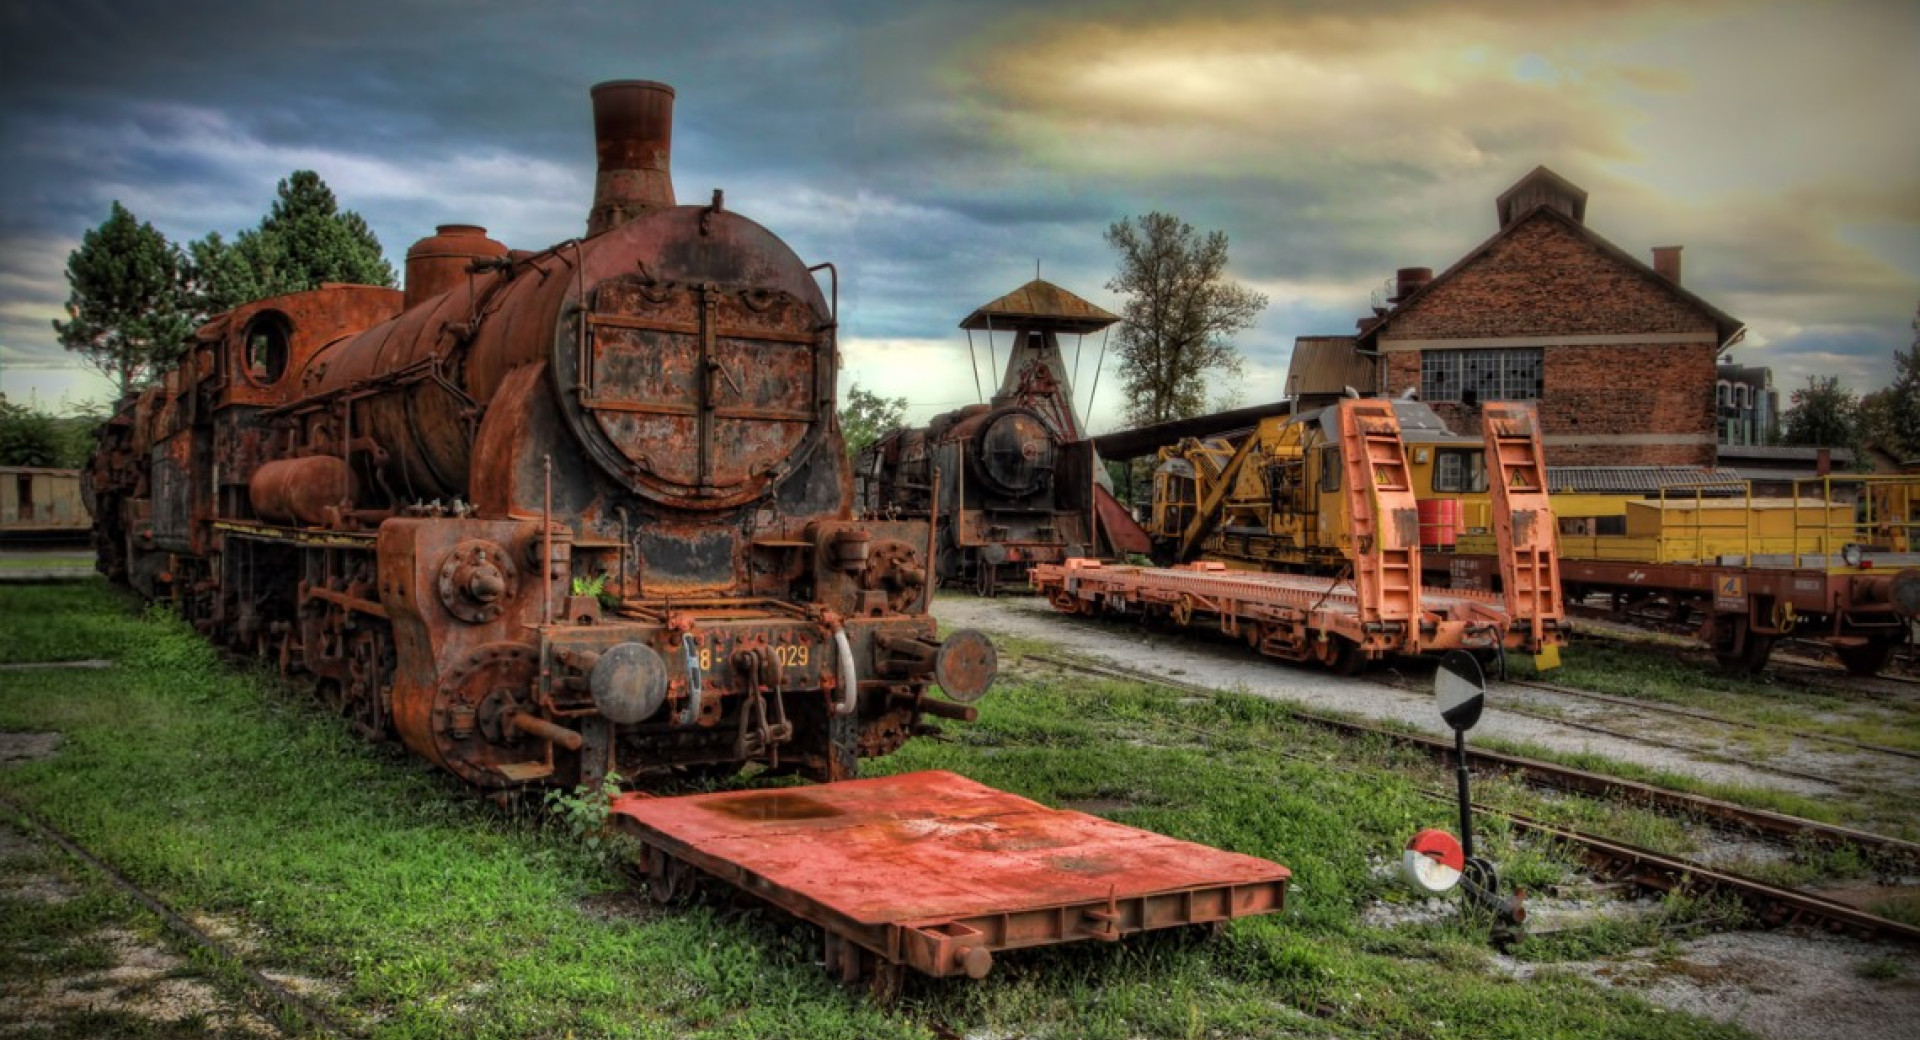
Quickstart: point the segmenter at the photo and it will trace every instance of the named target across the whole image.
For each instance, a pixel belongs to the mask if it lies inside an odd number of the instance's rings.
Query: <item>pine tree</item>
[[[241,232],[230,244],[214,233],[189,245],[194,300],[203,315],[212,315],[254,299],[312,289],[326,282],[395,286],[395,273],[370,227],[358,213],[341,210],[332,191],[314,170],[298,170],[279,182],[275,201],[258,227]]]
[[[81,246],[69,255],[65,274],[71,291],[66,306],[70,320],[51,323],[62,345],[113,381],[122,393],[161,371],[183,352],[193,324],[180,286],[184,261],[178,249],[150,224],[141,222],[116,200],[106,221],[84,234]]]

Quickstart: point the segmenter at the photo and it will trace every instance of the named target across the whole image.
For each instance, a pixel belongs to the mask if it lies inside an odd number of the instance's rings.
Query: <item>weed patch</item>
[[[139,613],[103,585],[0,591],[0,633],[25,631],[24,612],[61,617],[53,647],[121,662],[113,671],[0,675],[0,729],[63,732],[58,758],[6,767],[0,785],[185,912],[228,920],[256,941],[260,969],[317,980],[313,997],[359,1032],[378,1037],[927,1037],[935,1024],[962,1033],[1043,1037],[1386,1035],[1413,1037],[1714,1037],[1737,1033],[1577,978],[1512,979],[1487,969],[1487,925],[1469,916],[1400,933],[1361,925],[1359,909],[1398,890],[1378,869],[1416,828],[1451,824],[1452,806],[1421,794],[1432,766],[1382,742],[1343,742],[1297,724],[1283,706],[1229,694],[1198,701],[1134,683],[1006,677],[973,724],[864,767],[871,774],[940,767],[1055,805],[1108,799],[1115,820],[1287,863],[1296,876],[1285,914],[1236,923],[1217,938],[1177,933],[1006,954],[983,984],[911,980],[902,1006],[885,1011],[833,985],[817,966],[819,935],[772,912],[739,909],[724,891],[684,907],[638,913],[614,854],[587,845],[601,791],[559,795],[555,813],[499,812],[398,748],[368,746],[265,674],[235,670],[176,620]],[[1558,878],[1573,870],[1568,854],[1488,826],[1485,848],[1526,879]],[[86,894],[20,920],[0,907],[0,937],[83,926],[99,909]],[[86,1023],[110,1034],[127,1023],[102,1019]]]

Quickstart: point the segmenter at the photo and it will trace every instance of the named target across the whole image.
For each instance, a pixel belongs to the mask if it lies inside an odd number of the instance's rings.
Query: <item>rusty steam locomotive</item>
[[[996,668],[990,643],[969,631],[939,641],[928,609],[934,544],[928,523],[854,521],[851,476],[835,412],[837,294],[822,291],[832,266],[807,267],[776,235],[722,205],[675,205],[668,168],[673,90],[658,83],[620,80],[592,89],[599,170],[586,236],[536,252],[509,250],[476,227],[446,226],[408,250],[405,291],[343,284],[249,303],[209,322],[165,384],[122,401],[88,471],[103,569],[152,598],[169,599],[205,634],[313,678],[322,697],[371,737],[395,734],[412,750],[481,788],[599,782],[609,771],[637,778],[672,770],[731,770],[751,760],[825,780],[853,775],[859,757],[889,753],[933,717],[968,718]]]
[[[1037,279],[975,310],[960,325],[970,332],[1005,330],[1013,334],[1001,384],[991,400],[937,416],[925,427],[891,431],[861,452],[856,462],[856,502],[863,515],[879,518],[925,519],[937,523],[939,546],[934,563],[937,578],[946,585],[967,585],[986,597],[1007,582],[1024,588],[1029,567],[1084,556],[1112,556],[1149,551],[1148,538],[1106,488],[1103,468],[1076,415],[1059,337],[1102,330],[1120,319],[1056,285]]]

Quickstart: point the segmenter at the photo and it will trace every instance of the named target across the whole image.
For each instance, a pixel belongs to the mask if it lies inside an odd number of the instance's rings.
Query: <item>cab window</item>
[[[1464,493],[1482,493],[1488,490],[1483,450],[1452,449],[1438,451],[1433,477],[1433,489],[1437,492]]]

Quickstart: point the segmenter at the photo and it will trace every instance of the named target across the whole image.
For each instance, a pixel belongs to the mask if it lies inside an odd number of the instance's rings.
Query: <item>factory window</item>
[[[1437,456],[1432,483],[1435,492],[1472,493],[1484,493],[1487,489],[1484,450],[1440,450]]]
[[[1516,400],[1538,400],[1542,394],[1543,350],[1539,348],[1510,349],[1432,350],[1423,352],[1421,398],[1427,401],[1458,401],[1471,405],[1489,401]]]

